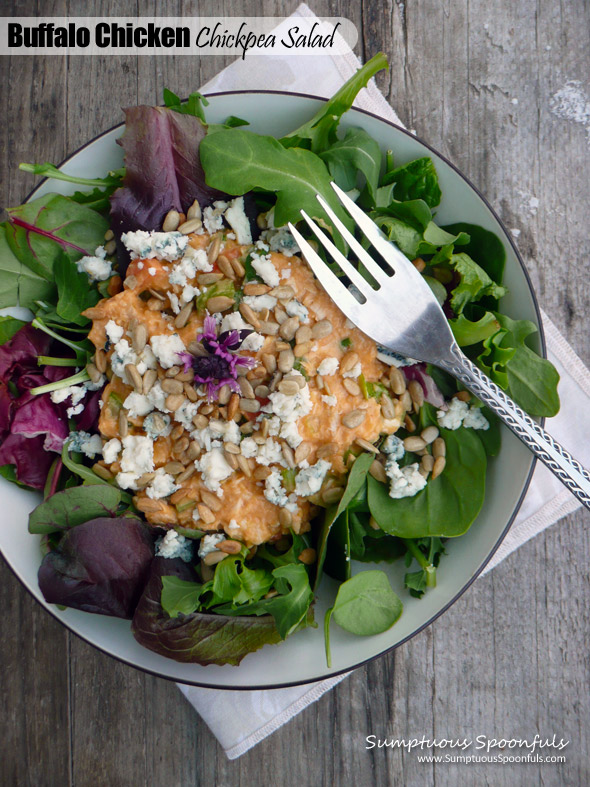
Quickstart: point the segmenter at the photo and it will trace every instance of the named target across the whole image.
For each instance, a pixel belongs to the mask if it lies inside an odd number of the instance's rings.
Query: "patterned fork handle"
[[[439,362],[439,366],[447,371],[458,379],[485,404],[499,416],[506,424],[525,444],[562,482],[581,502],[585,507],[590,509],[590,475],[575,458],[571,455],[507,396],[505,392],[494,383],[479,369],[455,346],[452,351],[454,359]]]

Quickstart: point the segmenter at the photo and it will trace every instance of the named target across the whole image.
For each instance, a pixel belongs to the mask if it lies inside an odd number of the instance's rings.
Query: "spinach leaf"
[[[450,304],[455,313],[459,315],[469,303],[480,300],[483,296],[491,296],[492,299],[497,300],[503,296],[506,292],[505,288],[495,283],[481,267],[465,253],[460,253],[451,255],[450,265],[460,276],[460,284],[452,291]]]
[[[365,177],[369,195],[374,196],[377,189],[381,163],[381,151],[377,142],[364,130],[360,128],[348,128],[344,138],[336,141],[322,152],[320,156],[327,165],[331,175],[337,184],[346,191],[356,188],[358,171],[362,173]]]
[[[349,514],[349,510],[347,508],[334,522],[329,533],[323,570],[331,577],[341,582],[350,578],[351,574],[351,548]]]
[[[161,605],[170,618],[177,618],[179,614],[188,615],[194,612],[199,608],[199,598],[201,591],[202,585],[196,582],[187,581],[175,576],[171,575],[162,577]]]
[[[500,329],[500,324],[492,312],[485,312],[483,316],[477,321],[472,321],[466,318],[464,314],[460,314],[457,318],[448,320],[450,325],[455,339],[460,347],[468,346],[482,342],[496,333]]]
[[[233,195],[241,195],[255,188],[277,193],[274,219],[276,226],[283,226],[289,222],[298,223],[301,219],[300,211],[304,209],[312,217],[320,218],[329,225],[328,217],[317,201],[316,194],[320,193],[347,227],[352,228],[351,219],[341,206],[330,184],[331,178],[323,161],[312,152],[299,148],[284,148],[274,137],[258,135],[238,128],[220,130],[211,135],[207,135],[200,143],[200,156],[208,185]]]
[[[392,589],[386,574],[378,569],[361,572],[340,585],[333,608],[331,610],[331,616],[338,625],[351,633],[361,636],[371,636],[388,630],[401,616],[403,609],[402,602]]]
[[[403,201],[408,200],[421,199],[431,208],[438,205],[442,196],[438,181],[438,177],[433,163],[430,157],[424,157],[400,166],[386,173],[382,181],[382,186],[395,184],[394,192],[396,199]]]
[[[17,258],[25,265],[41,277],[52,282],[54,262],[62,252],[66,254],[73,261],[86,254],[93,254],[95,249],[104,242],[104,235],[109,226],[105,218],[89,208],[61,195],[48,194],[37,199],[8,211],[13,232],[7,235],[8,242]]]
[[[290,564],[298,564],[298,559],[301,552],[309,546],[305,538],[295,533],[292,533],[292,546],[285,552],[279,552],[270,544],[265,544],[259,547],[255,556],[269,562],[274,568]]]
[[[482,443],[474,430],[461,427],[457,430],[440,429],[446,444],[446,466],[439,477],[429,480],[425,488],[410,498],[390,499],[387,486],[375,480],[372,476],[368,476],[368,497],[371,513],[381,528],[388,534],[409,539],[431,536],[452,537],[464,534],[470,527],[480,510],[484,500],[487,459]],[[428,405],[424,405],[421,412],[423,426],[436,422],[435,409]]]
[[[342,115],[350,109],[358,93],[378,71],[388,67],[387,59],[383,53],[378,53],[360,68],[327,102],[323,104],[310,120],[280,141],[287,146],[309,144],[313,152],[320,152],[336,141],[336,131]]]
[[[551,417],[559,411],[560,404],[557,389],[559,374],[550,362],[536,354],[526,343],[526,339],[537,330],[534,324],[527,320],[514,320],[499,313],[494,313],[502,329],[497,334],[484,341],[484,349],[477,359],[478,365],[497,384],[506,391],[529,415]]]
[[[90,321],[80,313],[86,309],[96,305],[100,299],[100,295],[96,287],[92,286],[88,276],[84,273],[78,271],[75,265],[65,254],[61,253],[56,259],[54,265],[54,272],[58,293],[58,299],[56,309],[58,315],[68,322],[83,326]]]
[[[0,345],[1,345],[10,340],[17,332],[21,328],[27,324],[23,321],[9,316],[0,316]]]
[[[56,531],[69,529],[96,518],[116,515],[122,496],[121,490],[113,486],[107,485],[89,485],[73,487],[54,494],[35,508],[29,516],[29,532],[39,534],[51,533]]]
[[[410,595],[420,598],[428,587],[436,587],[436,569],[440,563],[440,558],[445,552],[444,546],[439,537],[414,540],[404,539],[404,543],[407,547],[406,560],[406,566],[410,567],[414,558],[418,563],[421,569],[416,572],[406,573],[404,579],[405,587],[409,589]]]
[[[405,555],[406,549],[402,540],[388,535],[380,529],[375,529],[369,525],[369,516],[350,512],[349,517],[349,525],[351,552],[351,557],[355,560],[369,563],[392,562]]]
[[[366,480],[369,469],[374,459],[372,454],[366,453],[359,456],[354,463],[349,474],[345,491],[337,506],[332,506],[326,510],[323,523],[318,536],[317,551],[317,569],[314,588],[318,586],[321,576],[326,555],[327,543],[331,528],[337,518],[345,511],[364,485]]]

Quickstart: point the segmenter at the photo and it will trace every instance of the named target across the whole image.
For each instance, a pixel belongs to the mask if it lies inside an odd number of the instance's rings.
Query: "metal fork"
[[[345,241],[377,285],[376,290],[336,247],[332,241],[302,209],[301,214],[318,240],[351,283],[350,289],[338,278],[291,223],[289,228],[317,279],[346,316],[369,337],[389,349],[408,357],[433,364],[452,374],[503,420],[506,424],[585,506],[590,509],[590,474],[563,448],[463,354],[456,342],[448,322],[430,287],[415,267],[393,243],[389,241],[377,225],[333,182],[332,187],[343,205],[372,245],[384,259],[391,272],[383,270],[341,221],[320,194],[317,199]]]

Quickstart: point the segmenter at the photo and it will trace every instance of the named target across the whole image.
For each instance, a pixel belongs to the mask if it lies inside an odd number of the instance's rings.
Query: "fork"
[[[383,346],[405,356],[435,365],[453,375],[495,413],[586,507],[590,509],[590,473],[462,353],[442,309],[428,284],[408,258],[387,238],[373,221],[333,182],[332,187],[344,207],[388,266],[388,270],[384,270],[346,227],[321,195],[316,195],[318,201],[334,225],[376,284],[374,288],[309,216],[301,209],[301,215],[323,247],[351,284],[350,288],[336,275],[295,227],[289,222],[289,228],[313,272],[328,294],[346,316],[365,334]]]

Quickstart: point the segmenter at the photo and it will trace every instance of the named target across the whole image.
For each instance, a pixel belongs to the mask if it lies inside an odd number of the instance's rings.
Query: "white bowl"
[[[416,634],[446,610],[471,584],[497,549],[517,513],[529,483],[534,464],[534,457],[510,431],[503,427],[501,455],[488,466],[486,499],[481,513],[466,535],[449,541],[437,575],[438,587],[431,589],[418,601],[403,590],[403,567],[400,561],[389,566],[381,564],[404,603],[404,614],[391,630],[373,637],[356,637],[333,625],[331,633],[332,669],[326,666],[322,625],[324,612],[332,602],[337,584],[325,577],[317,595],[315,614],[318,628],[301,631],[279,645],[267,646],[245,657],[239,667],[180,664],[141,647],[131,635],[130,622],[70,609],[62,610],[45,602],[38,587],[37,574],[41,559],[39,537],[28,534],[27,517],[38,497],[1,479],[4,513],[0,521],[0,549],[17,577],[45,609],[77,635],[104,652],[136,668],[176,681],[209,687],[239,689],[280,687],[319,680],[351,669],[390,650]],[[507,256],[505,278],[509,293],[502,302],[502,308],[509,316],[540,322],[536,301],[524,265],[502,223],[482,196],[453,165],[410,133],[371,114],[354,109],[346,115],[343,126],[361,126],[378,141],[383,150],[392,149],[399,164],[425,155],[433,156],[444,197],[435,217],[440,225],[460,221],[477,224],[498,234],[505,244]],[[301,125],[314,114],[322,100],[305,95],[247,91],[208,95],[207,119],[219,123],[231,114],[250,120],[252,131],[280,136]],[[120,125],[92,140],[63,163],[64,171],[86,177],[97,177],[123,164],[122,148],[114,143],[123,131]],[[52,190],[68,195],[79,187],[60,181],[44,181],[28,198],[34,198]],[[366,570],[369,566],[360,563],[352,570]],[[542,332],[538,334],[538,348],[543,346]]]

